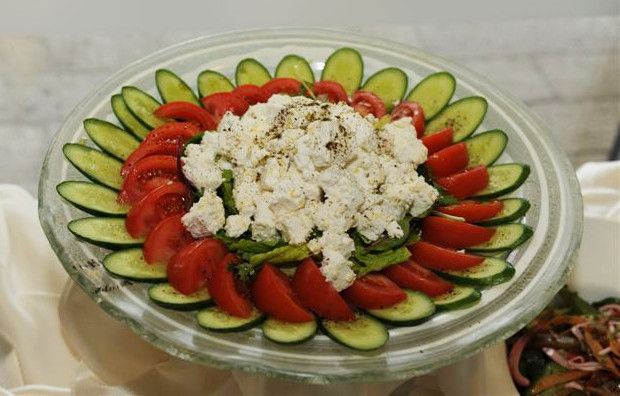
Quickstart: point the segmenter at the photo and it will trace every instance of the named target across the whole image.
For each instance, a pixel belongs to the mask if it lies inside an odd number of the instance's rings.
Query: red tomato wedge
[[[421,236],[424,241],[443,246],[459,249],[477,245],[488,241],[495,234],[495,229],[483,227],[460,221],[437,216],[428,216],[422,222],[422,232]]]
[[[479,264],[484,261],[484,257],[463,253],[457,251],[452,249],[441,247],[424,241],[420,241],[408,247],[412,255],[410,259],[427,268],[439,270],[460,270],[472,267]]]
[[[333,103],[337,103],[341,102],[348,103],[348,97],[346,92],[342,85],[336,82],[332,81],[320,81],[313,84],[313,91],[315,95],[319,98],[325,97],[329,102]]]
[[[443,177],[451,175],[463,170],[467,167],[469,160],[467,149],[465,143],[457,143],[441,150],[431,155],[427,158],[426,165],[434,177]]]
[[[388,278],[401,287],[419,291],[431,297],[437,296],[451,291],[454,286],[449,282],[441,278],[431,271],[410,260],[410,261],[400,264],[393,265],[383,270],[383,272]]]
[[[418,137],[420,137],[423,135],[425,127],[425,116],[422,107],[419,103],[415,102],[402,102],[393,109],[391,113],[393,120],[395,120],[406,117],[410,117],[413,121],[411,122],[415,129]]]
[[[422,142],[426,147],[428,151],[428,155],[435,153],[453,144],[453,131],[451,127],[448,128],[428,136],[423,136],[421,139]]]
[[[152,190],[156,188],[174,181],[179,181],[180,177],[177,158],[169,155],[152,155],[141,159],[134,164],[125,176],[119,198],[121,202],[133,204],[139,201]]]
[[[250,84],[245,84],[238,87],[234,89],[233,93],[238,96],[245,100],[249,105],[253,105],[257,103],[265,102],[268,98],[264,91],[258,86]]]
[[[250,316],[252,311],[252,304],[242,291],[240,283],[236,281],[229,267],[240,262],[236,255],[229,253],[222,258],[219,262],[214,265],[212,277],[208,280],[207,285],[210,294],[218,307],[229,314],[234,316],[246,318]]]
[[[313,320],[313,315],[303,307],[293,291],[289,278],[282,271],[270,264],[265,264],[256,277],[250,288],[252,299],[258,309],[274,318],[284,321],[293,323],[306,322]]]
[[[402,301],[406,298],[406,293],[395,283],[385,276],[378,273],[371,273],[355,280],[353,284],[341,292],[345,299],[352,304],[364,309],[378,309],[390,307]]]
[[[176,289],[182,293],[187,295],[195,292],[206,285],[207,281],[211,275],[214,267],[223,259],[227,252],[225,245],[219,240],[209,238],[195,241],[181,248],[168,262],[167,269],[168,282]]]
[[[369,114],[373,114],[376,118],[380,118],[386,114],[386,110],[385,106],[383,102],[379,97],[374,94],[370,92],[362,91],[358,91],[353,94],[351,101],[351,106],[359,113],[363,116],[365,116]]]
[[[179,150],[179,146],[173,143],[165,142],[157,142],[153,144],[146,143],[139,146],[125,161],[121,170],[121,174],[124,178],[127,175],[137,162],[146,157],[155,155],[176,156]]]
[[[178,119],[196,123],[202,130],[213,130],[217,127],[217,123],[211,114],[204,109],[192,103],[178,101],[180,102],[171,102],[161,105],[154,113],[157,117]]]
[[[126,229],[133,238],[146,237],[154,229],[157,224],[165,218],[173,215],[185,213],[191,205],[190,189],[184,184],[179,182],[175,182],[166,184],[152,190],[132,207],[129,211],[125,220]]]
[[[143,253],[145,260],[149,263],[168,263],[171,257],[175,254],[183,247],[194,241],[193,237],[186,229],[182,222],[182,214],[178,214],[166,218],[159,222],[147,237],[143,247]]]
[[[241,97],[231,92],[218,92],[202,98],[201,101],[206,111],[212,114],[218,124],[224,114],[229,111],[236,115],[241,116],[248,110],[249,104]]]
[[[502,202],[497,200],[485,202],[469,201],[463,201],[453,205],[445,206],[436,208],[436,210],[442,213],[463,218],[467,223],[475,223],[489,219],[500,213],[503,208]]]
[[[292,285],[293,289],[303,306],[315,312],[320,316],[327,319],[337,321],[342,320],[346,321],[355,319],[354,312],[331,284],[327,282],[320,270],[311,258],[307,258],[298,267],[292,279]]]
[[[450,176],[435,179],[438,184],[451,195],[460,200],[469,197],[482,190],[488,185],[489,177],[487,170],[485,166],[480,166],[471,168]]]
[[[302,92],[302,86],[301,82],[295,79],[291,78],[275,78],[264,84],[261,88],[268,99],[271,95],[277,94],[300,95]]]

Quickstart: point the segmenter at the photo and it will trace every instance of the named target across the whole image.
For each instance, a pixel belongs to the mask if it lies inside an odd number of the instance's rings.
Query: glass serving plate
[[[564,283],[580,242],[582,231],[582,206],[580,192],[573,170],[558,144],[552,141],[550,131],[522,104],[496,89],[489,82],[457,65],[413,48],[376,38],[333,30],[284,28],[237,32],[196,39],[162,50],[133,63],[114,75],[82,101],[69,116],[51,144],[42,169],[39,190],[39,213],[42,226],[53,248],[69,275],[108,313],[128,326],[143,339],[174,356],[220,368],[237,369],[269,376],[313,383],[389,380],[419,375],[469,356],[507,338],[528,322],[545,306]],[[404,69],[413,84],[434,71],[447,70],[457,78],[456,98],[479,94],[488,99],[489,107],[485,120],[478,130],[501,128],[510,138],[505,154],[498,162],[520,162],[530,164],[532,174],[517,193],[533,204],[523,221],[536,231],[530,241],[509,256],[517,271],[511,282],[483,290],[481,303],[467,309],[439,314],[420,326],[389,329],[390,339],[385,346],[374,352],[357,352],[343,347],[320,335],[309,342],[295,346],[282,346],[266,340],[259,329],[230,334],[211,333],[199,328],[193,314],[163,309],[150,302],[146,292],[149,285],[120,280],[110,276],[101,265],[105,250],[76,240],[66,227],[68,221],[86,215],[65,203],[54,189],[62,180],[84,179],[63,157],[61,145],[86,138],[81,121],[91,116],[116,122],[110,107],[110,97],[126,85],[135,85],[156,96],[154,73],[157,68],[169,68],[189,82],[195,82],[200,71],[211,68],[233,78],[236,64],[243,58],[254,57],[272,71],[284,55],[295,53],[307,58],[318,77],[328,55],[335,49],[348,46],[358,49],[364,58],[366,76],[384,67],[393,66]]]

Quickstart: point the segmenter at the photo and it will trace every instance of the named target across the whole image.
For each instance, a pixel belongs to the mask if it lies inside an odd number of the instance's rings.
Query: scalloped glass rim
[[[564,283],[580,242],[582,230],[582,201],[576,177],[565,155],[551,139],[551,133],[543,123],[520,103],[495,88],[484,79],[453,63],[401,44],[348,32],[320,29],[273,28],[229,33],[196,39],[164,49],[129,65],[111,77],[79,104],[66,120],[50,146],[42,170],[39,188],[39,215],[42,226],[56,254],[71,277],[110,315],[126,324],[143,339],[174,356],[220,368],[236,369],[268,376],[314,383],[389,380],[419,375],[469,356],[512,335],[541,311]],[[289,53],[297,53],[308,58],[317,75],[328,53],[341,46],[356,47],[363,55],[367,75],[386,66],[401,67],[415,81],[435,71],[446,70],[455,75],[458,83],[455,98],[471,95],[482,95],[490,102],[487,116],[479,130],[501,128],[509,135],[510,144],[499,162],[528,162],[532,170],[530,177],[516,194],[530,200],[532,207],[523,221],[537,231],[528,244],[509,255],[517,271],[512,281],[484,291],[480,304],[465,310],[444,313],[419,326],[390,329],[390,341],[378,351],[362,353],[347,349],[319,336],[307,343],[296,346],[282,346],[264,340],[258,329],[236,334],[214,334],[199,329],[192,315],[162,309],[149,302],[144,285],[112,278],[99,264],[104,250],[78,242],[66,229],[67,220],[86,215],[65,204],[54,190],[59,181],[82,177],[64,161],[61,150],[63,143],[80,140],[85,135],[81,124],[83,119],[93,117],[114,120],[109,104],[110,96],[124,85],[134,84],[155,94],[153,71],[164,66],[177,72],[189,82],[194,81],[200,70],[210,68],[232,76],[236,62],[246,57],[256,57],[272,71],[281,57]]]

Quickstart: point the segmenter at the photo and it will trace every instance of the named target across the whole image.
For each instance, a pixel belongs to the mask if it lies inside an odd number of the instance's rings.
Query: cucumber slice
[[[353,349],[365,351],[374,350],[381,347],[387,342],[389,335],[385,326],[377,320],[367,315],[361,314],[356,314],[356,318],[351,321],[333,321],[322,319],[320,323],[322,329],[327,336],[336,342]]]
[[[122,167],[122,163],[114,158],[102,152],[80,144],[67,143],[63,147],[63,152],[68,161],[87,177],[97,183],[107,186],[116,190],[120,190],[123,180],[120,173]]]
[[[452,271],[438,272],[442,277],[458,284],[477,286],[489,286],[499,284],[507,281],[513,277],[515,270],[509,263],[502,259],[489,257],[480,264],[465,270],[457,271]]]
[[[216,307],[211,307],[202,310],[197,313],[197,318],[198,324],[202,327],[215,332],[233,332],[247,330],[257,325],[263,321],[264,315],[254,308],[249,318],[243,318],[230,315]]]
[[[95,217],[88,217],[73,220],[68,223],[69,230],[80,239],[89,243],[106,248],[116,249],[141,246],[144,241],[144,238],[134,238],[127,233],[125,226],[125,218]]]
[[[423,108],[426,120],[429,120],[437,114],[448,104],[454,93],[456,85],[456,81],[453,75],[445,71],[432,74],[420,81],[410,92],[407,96],[406,101],[419,103]]]
[[[246,58],[239,62],[236,68],[235,75],[236,85],[238,86],[248,84],[260,86],[271,80],[271,76],[269,72],[261,63],[254,59],[250,58]]]
[[[362,81],[364,69],[363,61],[359,52],[354,49],[345,47],[337,50],[328,57],[323,68],[321,76],[321,81],[333,81],[341,84],[349,96],[353,94],[359,87]]]
[[[514,221],[524,216],[530,208],[530,202],[521,198],[507,198],[501,200],[503,206],[501,211],[495,216],[489,219],[476,223],[479,225],[489,226],[507,223]]]
[[[151,286],[148,291],[149,296],[153,302],[165,308],[167,308],[182,311],[188,311],[200,309],[208,306],[212,304],[212,300],[206,288],[203,288],[189,295],[184,295],[168,283],[163,283]]]
[[[394,67],[388,67],[377,72],[368,78],[360,90],[368,91],[373,93],[382,99],[388,111],[393,108],[395,104],[399,102],[403,97],[408,85],[408,77],[402,70]]]
[[[156,85],[159,93],[162,99],[165,103],[179,101],[192,103],[200,106],[198,99],[191,88],[178,76],[169,70],[165,69],[158,69],[155,74]]]
[[[155,98],[143,91],[133,86],[124,86],[121,91],[122,97],[131,113],[143,123],[151,129],[161,126],[170,120],[157,117],[153,113],[162,105]]]
[[[486,113],[488,105],[486,99],[477,96],[473,96],[458,100],[446,107],[432,119],[427,123],[424,135],[428,136],[440,131],[448,127],[452,127],[454,134],[454,142],[460,141],[471,135],[481,123]]]
[[[297,55],[292,54],[284,57],[279,63],[276,68],[275,75],[276,78],[286,77],[309,83],[314,83],[315,79],[314,74],[308,62],[303,58]]]
[[[150,131],[142,122],[131,113],[124,100],[121,94],[116,94],[111,97],[111,106],[114,113],[119,121],[123,126],[123,127],[136,136],[139,140],[143,140],[147,136]]]
[[[418,291],[405,290],[407,297],[405,300],[391,307],[380,309],[368,310],[367,312],[371,315],[386,323],[397,326],[413,326],[424,322],[430,318],[435,312],[435,305],[431,299],[426,295]]]
[[[494,226],[495,232],[491,239],[485,243],[470,247],[466,249],[473,252],[495,252],[507,250],[512,250],[526,242],[533,234],[533,230],[529,226],[519,223],[510,223]]]
[[[148,264],[144,259],[141,248],[133,248],[110,253],[103,260],[104,267],[107,271],[116,276],[131,280],[147,282],[160,282],[165,281],[167,277],[165,264]]]
[[[103,120],[90,118],[83,121],[84,127],[88,135],[99,148],[118,159],[124,161],[132,153],[136,150],[139,145],[139,141],[130,134],[115,125]]]
[[[201,72],[198,76],[197,83],[198,87],[198,91],[201,97],[209,96],[214,93],[225,92],[230,92],[234,90],[234,86],[227,77],[220,73],[212,70],[206,70]]]
[[[488,166],[494,163],[502,154],[508,142],[508,137],[502,130],[492,130],[480,133],[468,138],[464,142],[466,146],[469,159],[468,166],[469,168],[482,165]]]
[[[264,335],[267,339],[280,344],[297,344],[302,343],[311,339],[314,337],[317,331],[317,324],[316,320],[300,323],[293,323],[281,321],[273,318],[269,318],[264,321],[261,327]]]
[[[79,209],[91,214],[114,217],[122,217],[126,215],[130,206],[119,203],[117,199],[117,192],[100,185],[83,181],[66,181],[57,185],[56,189],[60,196]]]
[[[451,292],[432,298],[438,310],[456,310],[470,307],[478,303],[481,297],[481,293],[473,287],[456,285]]]
[[[495,165],[487,168],[489,176],[489,182],[486,188],[474,195],[473,198],[484,199],[488,199],[493,198],[507,194],[519,188],[527,178],[529,176],[530,170],[529,165],[512,163],[510,164],[505,164]]]

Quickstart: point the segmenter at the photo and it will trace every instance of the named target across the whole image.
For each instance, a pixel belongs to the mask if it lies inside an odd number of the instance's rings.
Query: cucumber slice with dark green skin
[[[276,68],[275,75],[276,78],[293,78],[303,82],[312,83],[315,81],[314,74],[307,60],[297,55],[292,54],[284,57],[279,63]]]
[[[393,108],[395,104],[401,101],[406,91],[408,84],[408,77],[402,70],[394,67],[388,67],[377,72],[368,78],[360,90],[371,92],[381,98],[388,111]]]
[[[389,324],[397,326],[413,326],[424,322],[429,319],[435,312],[435,305],[430,297],[418,291],[404,290],[407,295],[405,300],[391,307],[382,309],[366,310],[369,314],[378,319]]]
[[[476,96],[461,99],[454,102],[446,107],[428,122],[425,129],[424,135],[428,136],[440,131],[448,127],[452,127],[454,134],[454,142],[458,142],[468,137],[473,133],[483,120],[487,110],[488,105],[486,99]]]
[[[248,84],[260,86],[271,80],[271,76],[269,72],[261,63],[254,59],[250,58],[246,58],[239,62],[236,68],[235,75],[236,85],[238,86]]]
[[[486,188],[475,194],[472,198],[482,199],[485,200],[501,196],[509,193],[519,188],[527,178],[529,176],[530,170],[529,166],[525,164],[508,163],[510,164],[501,164],[492,166],[487,168],[489,176],[489,182]]]
[[[410,92],[407,96],[406,101],[419,103],[423,108],[426,120],[429,120],[437,114],[448,104],[454,93],[456,85],[456,81],[453,75],[445,71],[432,74],[420,81]]]
[[[481,297],[481,293],[473,287],[456,285],[451,292],[438,296],[433,298],[436,308],[442,311],[464,309],[470,307],[478,303]]]
[[[90,118],[83,121],[84,127],[88,135],[94,143],[104,151],[118,159],[124,161],[132,153],[136,150],[139,145],[139,141],[129,133],[113,124],[103,120]]]
[[[524,216],[530,208],[530,202],[522,198],[507,198],[500,200],[503,206],[501,211],[495,216],[489,219],[476,223],[479,225],[490,226],[508,223],[516,220]]]
[[[145,282],[160,282],[165,281],[167,277],[165,264],[149,264],[144,259],[141,248],[132,248],[113,252],[107,255],[103,260],[103,264],[105,269],[112,274],[118,277],[131,280]]]
[[[509,263],[502,259],[489,257],[485,259],[482,263],[473,267],[464,270],[456,271],[447,271],[439,272],[440,276],[457,284],[476,286],[487,286],[496,285],[508,281],[513,277],[515,270]]]
[[[188,311],[201,309],[212,305],[212,300],[207,289],[203,288],[189,295],[184,295],[168,283],[162,283],[150,287],[148,291],[148,295],[153,302],[165,308],[182,311]]]
[[[123,180],[120,173],[122,167],[122,163],[114,158],[102,152],[86,146],[79,144],[68,143],[63,146],[63,152],[68,161],[87,177],[97,183],[107,186],[116,190],[120,190]]]
[[[234,90],[234,86],[227,77],[220,73],[212,70],[205,70],[200,73],[197,80],[198,90],[201,97],[205,97],[210,95],[214,93],[225,92],[230,92]]]
[[[140,120],[133,115],[127,106],[121,94],[112,95],[111,102],[111,106],[114,113],[119,121],[123,126],[126,129],[140,140],[143,140],[147,136],[150,131],[150,128],[146,127]]]
[[[81,240],[101,247],[113,249],[119,249],[140,246],[144,243],[144,238],[133,238],[127,231],[125,227],[125,218],[95,217],[88,217],[73,220],[68,223],[68,229]]]
[[[143,123],[151,129],[161,126],[170,120],[157,117],[153,113],[162,105],[155,98],[143,91],[133,86],[126,86],[122,88],[121,92],[123,99],[131,113]]]
[[[331,339],[340,344],[353,349],[364,351],[368,351],[377,349],[384,345],[388,340],[389,334],[385,326],[379,321],[370,316],[358,313],[353,321],[334,321],[322,319],[320,323],[323,332]]]
[[[199,106],[200,104],[192,89],[177,75],[169,70],[165,69],[160,69],[155,72],[155,77],[157,89],[164,103],[175,102],[179,101],[192,103]]]
[[[262,323],[261,328],[264,336],[271,341],[281,344],[286,344],[290,345],[303,343],[313,338],[317,331],[318,326],[316,320],[313,320],[308,322],[296,323],[286,322],[272,318],[269,318]]]
[[[470,247],[466,249],[473,252],[495,252],[507,250],[512,250],[526,242],[533,234],[533,230],[529,226],[519,223],[510,223],[494,226],[495,232],[491,239],[485,243]]]
[[[90,214],[113,217],[122,217],[126,215],[130,206],[119,203],[117,199],[118,195],[116,191],[100,185],[84,181],[64,181],[56,187],[58,194],[74,206]]]
[[[353,94],[359,88],[362,81],[364,70],[364,66],[362,58],[359,52],[354,49],[345,47],[337,50],[328,57],[325,63],[321,76],[321,81],[333,81],[341,84],[349,96]]]
[[[216,307],[211,307],[202,310],[197,313],[197,320],[199,325],[204,328],[216,332],[234,332],[247,330],[260,324],[264,319],[264,315],[254,308],[249,318],[243,318],[230,315]]]
[[[508,137],[502,130],[490,130],[472,136],[465,140],[464,142],[466,146],[469,159],[467,167],[470,168],[482,165],[489,166],[495,162],[502,154],[508,142]]]

